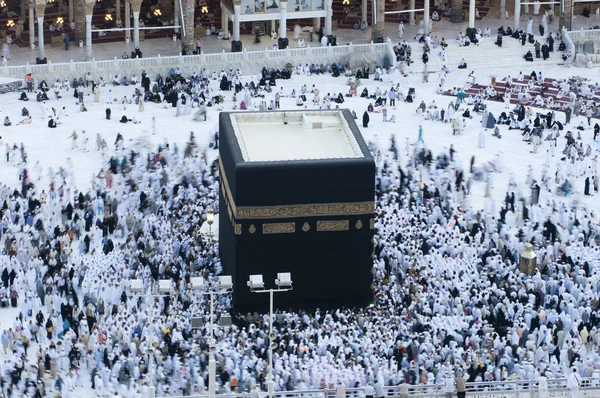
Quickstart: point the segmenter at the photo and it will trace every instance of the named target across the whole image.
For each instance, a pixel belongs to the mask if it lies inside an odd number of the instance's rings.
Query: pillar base
[[[231,52],[241,52],[242,50],[242,42],[240,41],[232,40],[231,43]]]
[[[281,36],[278,40],[278,45],[279,49],[286,49],[289,45],[289,40],[286,38],[281,38]]]
[[[39,59],[41,58],[36,58],[36,64],[47,64],[47,58]]]
[[[384,36],[377,35],[373,35],[372,38],[372,42],[375,43],[384,43],[385,41],[385,40]]]

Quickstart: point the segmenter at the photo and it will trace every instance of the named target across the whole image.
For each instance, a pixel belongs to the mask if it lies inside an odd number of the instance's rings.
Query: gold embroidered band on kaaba
[[[310,204],[288,205],[266,206],[236,206],[232,196],[226,175],[220,157],[219,159],[219,167],[221,182],[221,188],[224,192],[224,197],[228,208],[228,212],[232,223],[236,220],[300,218],[308,217],[339,216],[349,216],[372,215],[374,212],[374,201],[360,202],[336,203]]]

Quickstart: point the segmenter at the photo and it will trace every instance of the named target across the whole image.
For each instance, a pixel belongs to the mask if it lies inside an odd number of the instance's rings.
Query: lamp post
[[[149,398],[155,398],[156,390],[153,381],[153,373],[152,358],[153,354],[152,341],[152,334],[150,329],[153,324],[153,312],[154,300],[158,297],[163,297],[168,295],[172,289],[172,280],[159,280],[158,285],[158,294],[152,294],[153,286],[153,282],[151,279],[145,295],[147,297],[148,311],[148,337],[147,335],[148,343],[148,374],[150,382],[149,391]],[[140,296],[144,295],[144,282],[140,279],[135,279],[130,281],[129,289],[134,293]]]
[[[212,225],[214,222],[214,210],[211,206],[207,211],[207,219],[206,221],[209,227],[209,235],[212,239]]]
[[[218,277],[217,290],[212,291],[200,292],[201,295],[210,295],[210,307],[209,330],[209,334],[210,338],[209,343],[209,377],[208,396],[212,398],[215,397],[216,391],[216,362],[214,354],[216,350],[214,339],[213,328],[214,300],[215,295],[226,294],[230,293],[233,287],[232,277],[228,275],[223,275]],[[192,277],[190,280],[190,288],[195,291],[200,291],[205,284],[203,277]]]
[[[269,362],[267,379],[268,393],[269,398],[273,398],[274,388],[273,363],[273,349],[277,348],[274,342],[276,336],[273,332],[273,305],[274,293],[289,291],[293,289],[292,284],[291,273],[287,272],[283,273],[278,273],[275,282],[277,289],[264,289],[263,275],[250,275],[247,283],[252,293],[268,293],[270,301],[269,308]]]

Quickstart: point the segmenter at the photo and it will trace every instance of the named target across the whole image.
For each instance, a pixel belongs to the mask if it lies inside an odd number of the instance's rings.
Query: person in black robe
[[[586,177],[585,182],[584,191],[584,195],[589,196],[590,194],[590,178],[588,177]]]
[[[539,26],[539,31],[541,36],[544,36],[545,29],[543,24],[540,23]]]
[[[522,46],[524,46],[526,43],[526,35],[525,33],[521,33],[520,39],[521,41]]]
[[[518,111],[518,115],[517,120],[519,121],[523,121],[525,117],[525,107],[521,105]]]
[[[553,52],[554,50],[554,39],[550,33],[548,38],[548,40],[547,38],[548,44],[549,52]]]
[[[544,44],[542,47],[542,54],[543,60],[545,60],[549,58],[549,48],[547,44]]]
[[[528,52],[524,55],[524,59],[529,62],[533,62],[533,56],[531,52],[532,51],[526,51]]]
[[[429,57],[427,53],[428,52],[424,52],[422,58],[424,64],[427,64],[428,60],[429,62]]]
[[[57,125],[54,119],[51,118],[48,122],[48,127],[51,128],[56,128],[57,126]]]
[[[546,125],[549,130],[552,126],[553,119],[553,115],[552,112],[548,112],[546,116]]]
[[[370,118],[367,111],[365,111],[363,115],[363,127],[366,128],[368,127],[368,124],[370,120]]]
[[[503,37],[502,33],[498,33],[496,42],[495,43],[497,46],[502,47],[502,43]]]
[[[536,40],[534,45],[535,53],[536,58],[540,58],[541,57],[540,52],[541,54],[541,44],[537,41]]]
[[[229,83],[226,76],[224,74],[223,76],[220,83],[220,89],[223,91],[229,91]]]
[[[110,108],[106,108],[105,113],[106,115],[106,119],[109,120],[110,120],[111,116],[111,110]]]

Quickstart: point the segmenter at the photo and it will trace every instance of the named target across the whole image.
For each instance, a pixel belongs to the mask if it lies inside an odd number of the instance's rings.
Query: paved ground
[[[179,54],[181,43],[164,38],[162,39],[153,39],[141,42],[140,47],[145,57],[160,55],[167,56]],[[85,49],[73,45],[67,52],[62,48],[47,46],[45,48],[45,54],[50,62],[57,63],[85,60]],[[95,59],[102,60],[121,56],[125,51],[129,53],[133,50],[133,44],[122,42],[93,44],[93,55]],[[362,31],[358,30],[341,29],[333,32],[338,38],[338,44],[355,43],[368,43],[371,39],[371,30]],[[438,22],[434,22],[432,34],[441,37],[445,37],[447,41],[455,39],[457,32],[466,30],[467,24],[452,24],[448,19]],[[11,57],[8,65],[16,65],[35,62],[39,51],[14,46],[10,47]],[[231,44],[229,40],[220,40],[215,36],[203,37],[203,52],[208,53],[230,51]],[[493,33],[501,25],[512,25],[513,21],[512,17],[504,23],[499,19],[497,11],[491,10],[490,14],[481,21],[477,21],[477,27],[485,28],[489,26]],[[263,50],[272,46],[275,42],[268,37],[263,37],[261,44],[254,44],[251,35],[242,35],[243,48],[249,51]],[[392,40],[398,40],[397,23],[387,22],[385,32]],[[417,31],[418,26],[406,26],[405,39],[411,41]],[[317,42],[309,43],[308,38],[308,33],[303,33],[307,45],[318,46]],[[522,27],[524,28],[529,15],[522,15]],[[532,16],[536,27],[542,17],[541,16]],[[557,17],[550,29],[554,31],[558,28]],[[591,23],[593,18],[585,19],[585,23]],[[295,42],[291,39],[290,46],[295,47]],[[289,32],[288,37],[293,39],[293,32]]]

